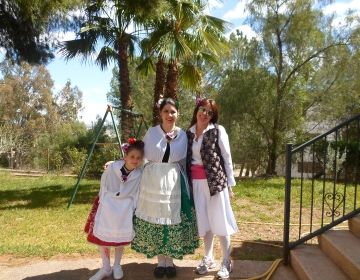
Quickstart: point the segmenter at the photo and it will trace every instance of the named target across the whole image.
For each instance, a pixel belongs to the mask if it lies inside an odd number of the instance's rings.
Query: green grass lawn
[[[3,172],[0,177],[0,255],[9,254],[16,256],[33,256],[48,257],[61,254],[96,254],[96,247],[87,243],[83,228],[93,201],[98,191],[99,185],[99,180],[82,180],[78,193],[72,206],[67,210],[67,205],[73,189],[76,179],[58,176],[47,176],[38,178],[28,177],[16,177]],[[250,179],[240,181],[234,189],[236,196],[232,203],[233,207],[240,229],[239,237],[243,240],[260,240],[281,241],[283,216],[284,182],[283,178],[266,179]],[[294,180],[292,195],[294,202],[292,206],[293,210],[292,222],[297,222],[298,206],[300,187],[299,180]],[[311,199],[309,188],[311,189],[310,181],[306,181],[304,188],[304,216],[309,213],[309,207]],[[315,210],[317,214],[321,208],[322,182],[315,182]],[[349,186],[347,190],[349,196],[353,195],[354,187]],[[279,224],[271,229],[267,223]],[[360,191],[358,191],[358,201],[360,201]],[[327,189],[331,190],[332,185],[328,185]],[[345,209],[351,208],[350,203]],[[256,227],[251,224],[258,224]]]
[[[78,253],[83,254],[96,252],[96,248],[87,243],[83,231],[83,227],[90,209],[92,201],[96,195],[99,187],[99,180],[82,180],[79,192],[71,208],[67,210],[67,205],[74,185],[76,180],[72,178],[53,176],[37,178],[29,177],[15,177],[1,172],[0,177],[1,186],[0,189],[0,254],[13,254],[19,256],[51,256],[59,254],[67,254]]]

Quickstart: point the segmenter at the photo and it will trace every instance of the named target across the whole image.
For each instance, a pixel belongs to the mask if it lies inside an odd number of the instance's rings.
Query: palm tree
[[[227,23],[220,19],[213,17],[204,14],[204,6],[201,1],[175,0],[166,0],[167,5],[162,17],[153,20],[149,25],[151,31],[148,36],[141,43],[145,58],[140,68],[147,69],[153,65],[154,56],[157,56],[156,71],[156,80],[154,90],[154,102],[153,119],[154,125],[157,121],[157,109],[156,105],[160,95],[177,99],[179,77],[185,86],[197,90],[202,80],[201,65],[204,60],[214,62],[218,59],[221,52],[227,49],[223,35]]]
[[[135,48],[135,44],[139,41],[140,29],[148,14],[153,14],[159,5],[160,1],[148,0],[139,0],[135,1],[129,0],[91,0],[85,11],[87,17],[77,35],[77,39],[65,41],[61,49],[62,53],[66,59],[71,59],[77,56],[81,56],[86,60],[95,57],[95,63],[99,65],[102,70],[107,68],[111,61],[118,64],[119,70],[119,84],[121,111],[121,128],[123,140],[130,136],[132,123],[131,116],[128,112],[132,110],[133,105],[132,100],[131,86],[129,76],[128,61],[134,53]]]

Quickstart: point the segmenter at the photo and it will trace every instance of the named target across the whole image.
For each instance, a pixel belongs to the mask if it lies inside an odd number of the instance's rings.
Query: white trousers
[[[204,237],[207,231],[211,231],[214,235],[223,236],[228,236],[236,233],[238,229],[234,215],[231,206],[228,192],[228,188],[227,188],[213,196],[210,195],[208,184],[206,179],[192,179],[193,189],[193,194],[195,206],[199,236]]]

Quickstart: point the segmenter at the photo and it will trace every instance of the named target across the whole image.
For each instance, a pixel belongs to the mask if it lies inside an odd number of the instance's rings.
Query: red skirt
[[[97,196],[94,202],[86,223],[84,229],[85,233],[87,233],[87,240],[91,243],[102,246],[111,246],[116,247],[121,246],[128,245],[131,243],[129,242],[123,242],[119,243],[113,242],[107,242],[100,239],[95,236],[94,237],[93,230],[95,219],[95,218],[99,204],[99,196]]]

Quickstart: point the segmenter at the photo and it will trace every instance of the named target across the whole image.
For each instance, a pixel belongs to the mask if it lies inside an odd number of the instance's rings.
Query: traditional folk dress
[[[103,246],[113,246],[115,247],[129,244],[134,237],[135,233],[133,227],[133,217],[137,202],[142,171],[140,169],[136,169],[128,173],[124,167],[125,163],[122,159],[109,165],[102,175],[99,194],[94,203],[85,226],[85,231],[88,235],[87,240],[92,243]]]
[[[205,236],[206,232],[210,231],[214,234],[220,236],[227,236],[236,233],[238,229],[234,215],[231,206],[229,197],[228,188],[236,185],[234,177],[228,136],[225,130],[222,126],[209,123],[208,127],[204,130],[201,136],[195,139],[196,125],[192,126],[188,132],[189,143],[188,152],[188,160],[192,169],[187,173],[191,179],[193,196],[195,205],[198,229],[200,238]],[[225,187],[212,186],[212,190],[210,192],[209,183],[213,184],[215,182],[209,182],[209,173],[206,177],[206,171],[204,167],[205,163],[211,166],[208,172],[212,169],[215,177],[221,177],[221,172],[224,168]],[[209,147],[205,146],[203,142],[205,133],[213,129],[217,129],[216,137],[210,141]],[[215,152],[218,146],[222,157],[221,167],[214,164],[211,151],[213,148]],[[211,143],[217,141],[217,144]],[[217,170],[218,166],[221,170]]]
[[[182,168],[180,162],[184,162],[186,156],[187,140],[185,132],[178,128],[175,131],[174,135],[168,136],[162,129],[160,125],[149,129],[144,137],[145,149],[145,157],[148,162],[145,165],[140,186],[140,192],[134,222],[134,226],[136,234],[134,239],[131,245],[132,249],[145,254],[150,258],[158,255],[164,255],[180,259],[187,254],[192,254],[199,245],[194,206],[190,199],[188,183]]]

